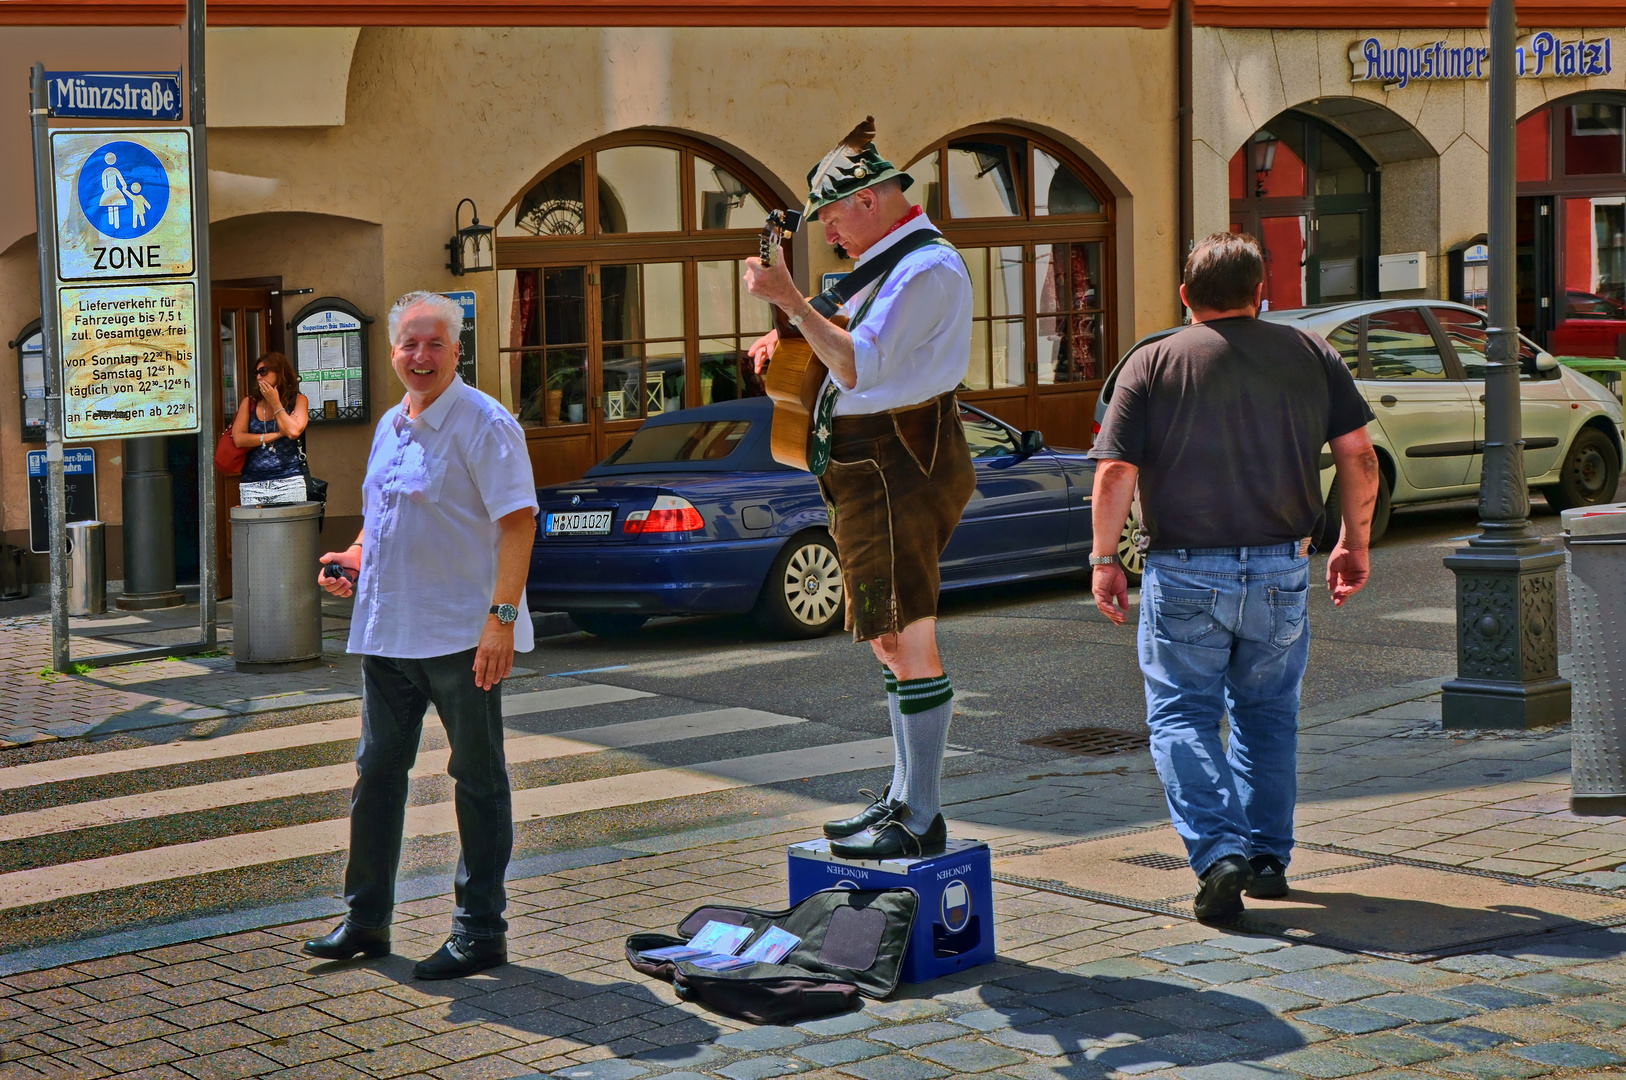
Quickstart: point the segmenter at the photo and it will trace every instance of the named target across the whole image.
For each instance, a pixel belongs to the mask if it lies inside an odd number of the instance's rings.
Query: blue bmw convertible
[[[812,475],[777,464],[770,455],[771,401],[752,397],[653,416],[618,450],[575,482],[539,488],[540,518],[526,593],[532,612],[563,611],[585,632],[607,636],[633,633],[652,616],[751,613],[765,630],[787,638],[815,637],[843,625],[842,578],[820,490]],[[1037,431],[1021,432],[981,411],[961,405],[966,434],[975,463],[977,488],[940,563],[944,590],[1075,573],[1085,568],[1091,545],[1090,496],[1094,469],[1083,451],[1048,448]]]

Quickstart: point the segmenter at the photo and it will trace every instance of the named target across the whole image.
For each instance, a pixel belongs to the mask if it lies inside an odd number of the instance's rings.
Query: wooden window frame
[[[1116,204],[1114,196],[1089,165],[1065,147],[1029,129],[1014,125],[993,124],[975,126],[950,133],[921,148],[909,161],[909,169],[936,152],[939,190],[939,216],[932,221],[953,245],[963,248],[1021,247],[1028,272],[1023,276],[1024,380],[1022,385],[963,391],[962,396],[970,402],[1007,402],[1027,398],[1036,409],[1039,396],[1098,391],[1119,360],[1117,311]],[[1102,263],[1097,305],[1103,326],[1100,338],[1099,378],[1076,382],[1041,384],[1037,382],[1038,332],[1036,249],[1041,244],[1102,243]],[[1009,217],[956,219],[951,215],[946,158],[951,144],[979,138],[1020,147],[1022,215]],[[1035,215],[1035,174],[1032,155],[1040,148],[1074,172],[1103,206],[1100,214]],[[1053,318],[1070,318],[1072,314],[1059,314]]]

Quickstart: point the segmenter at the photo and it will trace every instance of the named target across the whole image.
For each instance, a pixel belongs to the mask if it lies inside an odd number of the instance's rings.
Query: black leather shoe
[[[900,804],[889,801],[890,787],[886,794],[879,795],[868,789],[860,789],[859,794],[872,799],[869,807],[852,817],[826,822],[823,826],[823,832],[826,837],[832,839],[840,839],[852,836],[887,819]]]
[[[831,841],[830,847],[832,854],[847,859],[885,859],[903,857],[925,857],[943,853],[946,846],[946,825],[940,813],[935,817],[922,834],[915,834],[902,823],[900,813],[848,839]]]
[[[1200,878],[1200,885],[1194,904],[1196,918],[1200,921],[1221,921],[1233,919],[1244,911],[1241,893],[1252,882],[1253,872],[1247,859],[1240,855],[1226,855],[1215,861]]]
[[[1285,864],[1273,855],[1254,856],[1250,861],[1253,877],[1245,892],[1247,896],[1260,899],[1285,897],[1290,893]]]
[[[506,940],[502,935],[492,938],[474,938],[455,933],[432,955],[414,966],[414,977],[421,979],[446,979],[466,976],[507,963]]]
[[[348,960],[359,953],[368,957],[381,957],[390,954],[390,937],[388,929],[366,930],[353,927],[345,922],[331,933],[321,938],[306,941],[303,946],[303,953],[329,960]]]

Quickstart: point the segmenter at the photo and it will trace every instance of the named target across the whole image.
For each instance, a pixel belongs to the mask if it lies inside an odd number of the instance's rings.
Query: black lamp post
[[[1267,193],[1267,183],[1268,177],[1274,166],[1274,161],[1280,140],[1266,130],[1255,134],[1254,140],[1250,147],[1253,169],[1255,176],[1255,197],[1264,197]]]
[[[1571,683],[1557,676],[1556,574],[1565,556],[1533,533],[1530,526],[1528,486],[1523,466],[1516,315],[1515,211],[1516,95],[1515,53],[1516,19],[1514,0],[1491,0],[1490,11],[1489,153],[1488,172],[1488,368],[1485,383],[1485,436],[1479,506],[1482,533],[1444,561],[1457,578],[1458,676],[1444,685],[1442,720],[1446,728],[1531,728],[1570,719]]]

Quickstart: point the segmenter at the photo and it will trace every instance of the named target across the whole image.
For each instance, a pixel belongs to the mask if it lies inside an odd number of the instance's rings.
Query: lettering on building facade
[[[1474,45],[1455,46],[1443,40],[1416,46],[1384,47],[1377,37],[1366,37],[1351,45],[1352,82],[1378,81],[1402,89],[1415,81],[1481,80],[1488,79],[1489,49]],[[1577,78],[1612,74],[1612,38],[1606,37],[1593,40],[1566,40],[1552,31],[1539,31],[1517,43],[1514,61],[1520,78]]]

